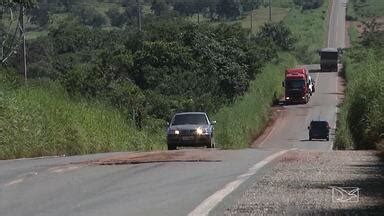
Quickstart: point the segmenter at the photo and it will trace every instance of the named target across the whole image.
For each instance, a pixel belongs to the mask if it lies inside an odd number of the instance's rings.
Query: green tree
[[[278,22],[280,23],[267,23],[263,25],[259,33],[258,32],[258,37],[264,39],[264,40],[269,39],[270,39],[279,47],[283,50],[290,50],[294,48],[294,45],[297,39],[293,37],[292,33],[288,27],[282,22]]]

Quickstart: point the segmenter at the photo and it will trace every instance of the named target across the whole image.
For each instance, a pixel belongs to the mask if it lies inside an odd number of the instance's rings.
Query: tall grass
[[[383,53],[376,53],[372,50],[359,48],[350,51],[353,58],[349,57],[346,68],[346,75],[348,83],[346,97],[342,107],[336,137],[336,146],[340,149],[373,149],[377,147],[383,149],[384,139],[384,78],[383,74],[384,68],[384,62],[381,57]]]
[[[317,50],[325,46],[325,42],[327,25],[326,25],[328,6],[328,1],[324,1],[324,4],[320,8],[312,10],[302,10],[298,7],[294,7],[290,10],[289,14],[285,17],[284,22],[290,28],[294,35],[298,40],[296,47],[295,54],[301,63],[308,64],[319,63],[319,58]]]
[[[82,100],[75,101],[69,97],[61,87],[55,83],[50,83],[45,85],[29,83],[28,86],[21,85],[17,87],[11,85],[8,81],[4,81],[4,72],[0,72],[0,117],[0,159],[6,159],[52,155],[60,155],[64,154],[69,155],[86,154],[99,152],[116,151],[145,150],[162,149],[165,145],[164,135],[161,129],[150,131],[140,131],[130,125],[127,119],[116,110],[99,102],[93,102]]]
[[[348,27],[348,32],[350,43],[351,46],[356,45],[359,41],[359,33],[355,24],[356,23],[351,22],[349,28]]]
[[[231,106],[223,108],[213,117],[218,122],[216,128],[216,141],[220,147],[227,149],[245,148],[248,147],[255,135],[261,132],[266,124],[269,120],[270,112],[270,108],[274,99],[278,98],[282,93],[281,81],[284,79],[284,68],[296,65],[296,60],[291,54],[281,54],[279,63],[275,64],[268,64],[264,69],[251,84],[250,88],[247,94],[241,97]]]

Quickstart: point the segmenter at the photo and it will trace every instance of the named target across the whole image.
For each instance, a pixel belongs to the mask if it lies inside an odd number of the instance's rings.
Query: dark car
[[[309,128],[308,126],[309,132],[309,138],[310,142],[312,139],[326,139],[328,142],[329,140],[329,135],[330,127],[328,122],[326,121],[311,121]]]
[[[184,146],[193,147],[204,146],[208,148],[214,148],[215,144],[213,135],[214,129],[213,125],[217,122],[213,121],[210,121],[206,113],[202,112],[185,112],[175,114],[169,124],[167,131],[167,140],[168,150],[175,150],[179,146]]]

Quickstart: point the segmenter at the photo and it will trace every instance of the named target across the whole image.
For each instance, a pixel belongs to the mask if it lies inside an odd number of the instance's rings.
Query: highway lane
[[[98,158],[107,155],[86,156],[44,159],[34,160],[0,161],[0,207],[2,216],[27,215],[60,215],[64,216],[73,215],[186,215],[196,207],[202,201],[234,179],[245,172],[255,164],[276,151],[251,149],[233,151],[221,151],[213,150],[214,160],[210,162],[172,162],[106,166],[78,164],[69,164],[69,162],[75,162]],[[200,150],[183,150],[189,153],[193,152],[197,154],[201,151],[210,151],[202,149]]]
[[[329,29],[328,34],[328,42],[327,40],[328,47],[341,48],[345,48],[346,21],[345,19],[346,15],[346,12],[347,0],[332,0],[332,7],[330,16],[328,29]]]
[[[318,141],[309,142],[307,127],[310,120],[320,117],[331,121],[333,127],[336,120],[336,107],[340,91],[337,87],[337,73],[319,73],[315,72],[311,74],[317,81],[316,86],[317,90],[308,105],[284,106],[282,117],[258,149],[247,149],[236,151],[227,151],[213,150],[215,160],[210,162],[170,162],[107,166],[102,166],[71,163],[121,154],[117,153],[72,157],[0,161],[0,215],[4,216],[25,215],[141,215],[186,215],[194,210],[205,200],[237,179],[245,173],[249,173],[250,168],[258,166],[267,157],[284,149],[299,148],[299,149],[330,150],[332,144],[333,136],[330,142]],[[344,43],[344,28],[340,28],[344,22],[343,1],[334,1],[330,18],[329,46],[338,47]],[[232,203],[236,201],[234,194],[241,192],[247,184],[246,180],[243,185],[226,197],[222,203]],[[196,153],[210,150],[184,150],[188,152]],[[257,178],[256,168],[250,177]],[[220,216],[220,209],[211,212]]]

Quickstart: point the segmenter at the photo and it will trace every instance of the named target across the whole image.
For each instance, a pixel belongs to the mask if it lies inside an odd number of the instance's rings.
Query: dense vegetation
[[[338,121],[338,126],[336,140],[336,147],[340,149],[379,149],[384,150],[384,95],[383,80],[384,62],[382,58],[384,51],[384,33],[378,28],[369,28],[363,34],[361,38],[357,39],[356,35],[352,35],[354,46],[348,50],[345,63],[345,68],[344,72],[347,82],[346,97],[341,109],[340,115]],[[381,2],[369,1],[374,4],[369,6],[374,9],[374,6],[380,7]],[[372,14],[375,10],[368,10],[372,12],[367,14]],[[369,19],[369,16],[365,16],[364,19]],[[360,20],[364,18],[359,16]],[[349,32],[355,33],[354,30]],[[356,3],[356,0],[351,3]]]
[[[383,78],[382,73],[384,70],[384,64],[382,57],[384,50],[384,45],[379,47],[376,45],[349,49],[345,72],[348,83],[345,102],[342,107],[337,134],[337,147],[351,149],[374,149],[380,146],[383,150],[384,138],[384,99]],[[379,40],[384,40],[383,33]]]
[[[127,30],[113,30],[89,29],[74,21],[68,21],[51,30],[47,37],[41,37],[32,41],[29,47],[30,65],[30,73],[32,77],[46,78],[59,81],[71,95],[79,95],[89,98],[97,98],[106,101],[121,110],[141,128],[143,124],[153,123],[152,118],[167,120],[173,112],[183,110],[204,110],[210,112],[214,112],[223,105],[228,104],[248,90],[249,84],[261,70],[265,63],[275,58],[278,49],[288,50],[292,48],[294,40],[290,35],[289,30],[282,24],[267,24],[258,35],[249,39],[248,32],[237,25],[227,25],[223,24],[217,26],[201,25],[180,21],[167,20],[149,25],[140,33],[131,32]],[[271,39],[270,35],[281,35]]]

